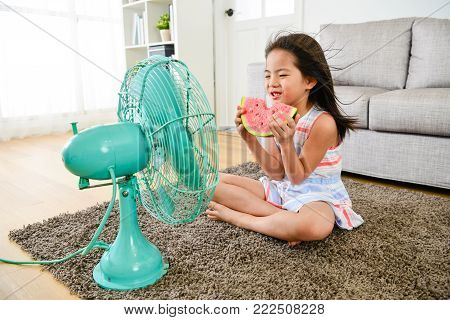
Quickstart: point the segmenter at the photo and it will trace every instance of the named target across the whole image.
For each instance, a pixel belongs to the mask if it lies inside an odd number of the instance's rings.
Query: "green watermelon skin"
[[[291,106],[278,102],[274,103],[271,108],[268,108],[264,99],[248,97],[243,96],[241,100],[241,108],[246,112],[241,115],[242,123],[245,128],[251,134],[258,137],[269,137],[274,135],[270,130],[269,124],[272,114],[281,111],[293,118],[297,112],[297,109]]]

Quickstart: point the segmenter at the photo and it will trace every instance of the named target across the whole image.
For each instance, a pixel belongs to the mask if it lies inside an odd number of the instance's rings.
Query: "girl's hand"
[[[301,117],[297,114],[294,119],[290,117],[284,113],[279,112],[272,115],[272,119],[269,123],[269,127],[273,134],[275,139],[280,145],[291,144],[293,143],[293,137],[295,133],[296,125]]]
[[[238,105],[235,119],[235,124],[238,132],[242,138],[242,139],[246,141],[250,138],[253,136],[245,129],[245,128],[242,123],[241,115],[245,113],[245,110],[242,109],[240,105]]]

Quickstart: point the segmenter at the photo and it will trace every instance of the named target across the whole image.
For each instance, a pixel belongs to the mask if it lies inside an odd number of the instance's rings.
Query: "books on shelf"
[[[132,45],[140,45],[145,43],[145,34],[144,21],[143,16],[138,14],[139,13],[134,13],[133,18],[132,42]]]
[[[148,10],[150,10],[147,5],[143,9],[141,6],[137,7],[128,8],[127,4],[129,0],[123,0],[125,13],[126,12],[125,24],[127,24],[130,31],[126,33],[125,37],[126,43],[126,47],[130,47],[130,49],[142,48],[153,43],[160,43],[159,36],[153,32],[152,26],[157,22],[153,20],[157,17],[154,15],[147,15]],[[166,7],[169,15],[170,42],[176,42],[175,35],[175,9],[172,3],[169,2]],[[158,10],[161,10],[165,4],[158,4]],[[141,3],[145,3],[140,0],[135,0]],[[151,19],[152,21],[147,21],[147,19]]]

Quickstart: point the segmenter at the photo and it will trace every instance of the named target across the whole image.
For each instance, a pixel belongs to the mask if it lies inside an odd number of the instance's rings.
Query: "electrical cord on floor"
[[[63,258],[54,260],[34,261],[16,261],[4,259],[0,258],[0,262],[7,263],[7,264],[26,265],[36,265],[34,264],[43,265],[59,263],[66,261],[76,256],[81,253],[82,253],[85,248],[82,248],[70,254]],[[95,243],[92,247],[93,248],[109,249],[109,245],[104,242],[100,241]]]
[[[80,254],[84,256],[88,254],[92,249],[97,248],[108,250],[110,245],[102,241],[97,241],[97,240],[105,225],[110,215],[115,203],[116,194],[116,190],[117,186],[115,173],[113,167],[109,167],[108,169],[110,173],[113,184],[113,192],[111,200],[109,204],[106,212],[100,224],[90,242],[87,246],[76,251],[70,254],[65,257],[60,259],[39,261],[17,261],[0,258],[0,262],[9,264],[22,265],[45,265],[59,263],[66,261]]]

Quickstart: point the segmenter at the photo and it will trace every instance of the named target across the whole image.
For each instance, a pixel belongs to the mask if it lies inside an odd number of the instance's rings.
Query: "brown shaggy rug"
[[[155,220],[139,206],[139,218],[143,232],[169,260],[170,266],[168,273],[156,285],[133,291],[112,291],[100,289],[92,279],[92,270],[99,260],[104,250],[95,249],[85,257],[79,256],[64,263],[44,267],[69,288],[71,292],[85,299],[449,299],[449,224],[450,200],[417,192],[357,182],[348,178],[342,178],[353,202],[353,208],[364,217],[365,223],[354,231],[344,231],[336,228],[325,241],[306,242],[290,249],[285,242],[219,222],[208,220],[203,213],[192,223],[175,227]],[[107,202],[73,213],[65,213],[53,218],[10,232],[10,238],[19,244],[36,259],[56,259],[87,245],[107,207]],[[239,166],[226,169],[225,172],[257,178],[263,174],[257,164],[250,162]],[[118,223],[118,204],[100,238],[110,244],[115,239]]]

